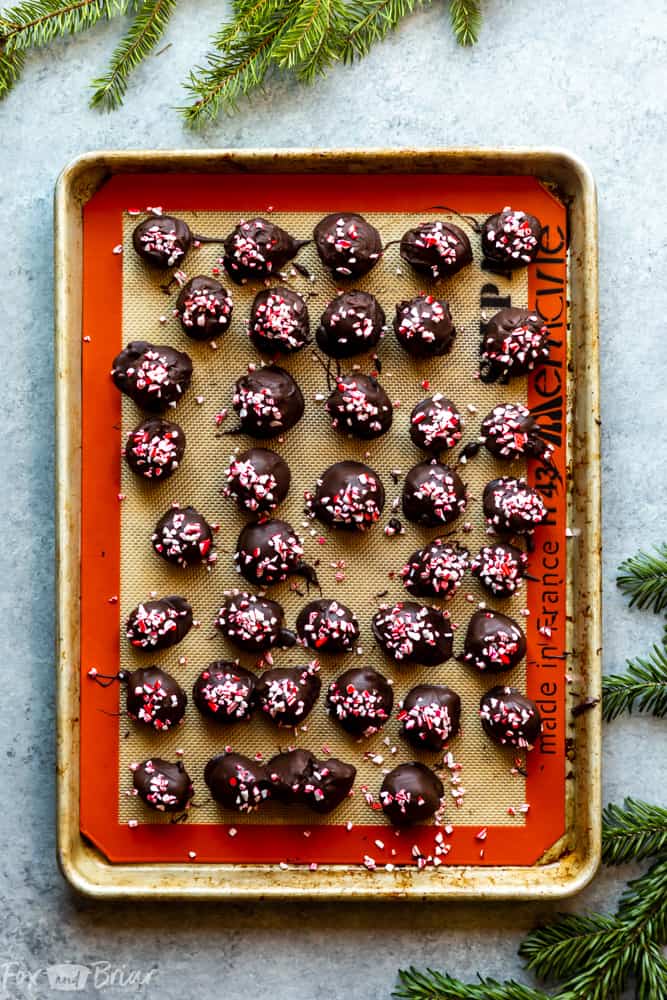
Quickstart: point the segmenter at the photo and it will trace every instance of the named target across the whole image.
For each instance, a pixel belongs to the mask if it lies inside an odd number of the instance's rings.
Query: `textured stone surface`
[[[121,26],[110,25],[29,59],[22,82],[2,107],[0,224],[8,240],[4,268],[2,425],[8,443],[0,495],[12,544],[4,546],[0,643],[5,655],[5,688],[1,743],[10,805],[0,813],[0,892],[4,903],[0,955],[33,969],[59,961],[107,961],[159,972],[138,995],[172,997],[201,996],[310,999],[325,982],[328,1000],[372,1000],[389,995],[399,964],[443,966],[459,976],[518,974],[515,948],[524,930],[557,908],[546,905],[460,906],[413,905],[101,906],[73,898],[57,871],[54,855],[53,728],[52,308],[51,198],[55,178],[65,162],[83,151],[106,147],[343,146],[561,145],[587,159],[600,185],[600,223],[604,511],[605,667],[613,670],[657,640],[661,624],[650,616],[628,612],[614,587],[614,569],[621,558],[664,538],[664,462],[645,465],[665,416],[664,325],[667,297],[659,262],[664,261],[667,218],[662,189],[665,147],[664,76],[667,17],[656,5],[629,5],[619,0],[489,3],[482,41],[474,51],[458,50],[450,36],[444,2],[416,15],[361,65],[338,69],[310,91],[278,79],[266,95],[198,135],[185,131],[172,107],[182,101],[179,86],[192,59],[203,51],[220,3],[201,0],[181,5],[167,37],[174,45],[136,73],[123,111],[107,117],[85,109],[89,79],[101,72]],[[630,793],[657,801],[664,795],[664,730],[658,722],[634,717],[616,722],[605,739],[605,801]],[[616,899],[621,883],[615,872],[601,874],[579,899],[557,907],[607,907]],[[0,981],[0,996],[49,995],[43,985],[31,991]]]

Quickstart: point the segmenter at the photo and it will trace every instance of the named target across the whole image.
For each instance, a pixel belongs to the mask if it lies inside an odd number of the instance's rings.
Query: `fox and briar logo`
[[[0,991],[16,996],[16,990],[20,990],[26,995],[31,990],[48,988],[53,991],[70,992],[79,992],[92,989],[137,992],[153,982],[159,971],[154,968],[149,970],[128,968],[127,966],[114,966],[108,961],[99,961],[86,965],[71,963],[61,963],[35,968],[29,968],[16,961],[0,961]]]

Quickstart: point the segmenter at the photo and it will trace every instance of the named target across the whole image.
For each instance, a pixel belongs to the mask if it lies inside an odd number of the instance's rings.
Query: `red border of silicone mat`
[[[84,207],[83,330],[82,372],[83,412],[82,444],[81,689],[80,825],[82,833],[112,862],[182,862],[194,851],[197,863],[310,863],[360,863],[365,854],[378,855],[374,840],[381,837],[397,851],[394,864],[414,864],[413,844],[432,854],[434,827],[425,826],[394,834],[386,825],[355,825],[349,833],[343,825],[268,825],[240,827],[237,838],[227,836],[230,823],[160,825],[145,823],[133,829],[118,822],[118,721],[106,713],[117,708],[117,690],[104,690],[85,677],[91,665],[103,673],[116,673],[119,663],[119,606],[108,602],[120,589],[120,506],[118,502],[121,398],[108,376],[112,359],[122,346],[122,257],[111,252],[122,240],[123,215],[127,208],[151,204],[187,210],[245,210],[249,205],[272,204],[276,210],[316,211],[337,201],[361,211],[423,211],[435,204],[445,204],[463,213],[491,213],[510,203],[538,216],[546,228],[539,260],[529,268],[529,295],[551,330],[554,343],[550,364],[529,381],[529,406],[547,404],[565,420],[564,396],[566,355],[566,215],[564,207],[533,178],[430,175],[332,175],[328,174],[224,175],[115,175]],[[527,694],[539,702],[546,723],[547,744],[528,755],[526,797],[530,807],[524,827],[490,827],[484,844],[474,838],[480,828],[457,825],[453,800],[446,818],[455,827],[445,865],[531,865],[558,840],[565,830],[565,665],[565,497],[562,485],[548,502],[551,522],[538,530],[531,570],[541,581],[528,583],[526,594],[530,615],[526,621],[529,652]],[[565,482],[564,448],[556,449],[555,461]],[[541,472],[532,462],[528,474],[533,483]],[[550,626],[551,639],[538,630]]]

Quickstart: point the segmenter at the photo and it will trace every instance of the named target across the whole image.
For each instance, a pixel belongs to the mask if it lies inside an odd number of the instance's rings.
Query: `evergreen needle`
[[[603,696],[602,710],[604,719],[610,722],[624,711],[632,712],[635,707],[639,712],[650,713],[658,717],[665,717],[667,713],[667,649],[663,646],[655,645],[648,660],[639,657],[633,661],[627,661],[628,668],[626,674],[614,674],[604,677],[602,686]]]
[[[478,0],[450,0],[450,13],[452,28],[459,44],[469,46],[477,42],[481,23],[481,10]]]
[[[606,864],[620,865],[632,861],[640,861],[667,851],[667,809],[627,797],[621,807],[613,804],[606,807],[603,813],[603,822],[602,843],[603,859]]]
[[[617,581],[618,586],[630,599],[630,607],[636,606],[640,609],[647,608],[657,613],[667,609],[667,542],[656,547],[655,555],[641,551],[621,564]]]
[[[19,76],[23,66],[24,60],[24,52],[16,50],[8,54],[0,44],[0,99],[6,95],[13,86]]]
[[[0,43],[7,54],[20,50],[45,46],[56,38],[86,30],[102,19],[110,19],[126,11],[129,0],[50,0],[25,0],[19,4],[0,13]]]

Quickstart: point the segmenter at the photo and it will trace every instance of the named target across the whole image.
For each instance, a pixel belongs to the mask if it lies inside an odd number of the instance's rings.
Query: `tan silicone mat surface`
[[[192,387],[177,409],[166,414],[184,427],[188,445],[182,466],[168,482],[148,486],[122,467],[121,620],[153,591],[158,597],[177,592],[190,600],[199,623],[180,645],[153,656],[136,654],[121,635],[121,666],[128,671],[155,662],[178,678],[190,698],[183,725],[173,732],[156,735],[120,717],[120,788],[131,788],[130,763],[155,755],[174,760],[179,749],[195,785],[196,823],[383,823],[383,813],[371,811],[360,789],[365,786],[376,798],[386,769],[421,756],[400,737],[396,713],[400,700],[415,683],[445,683],[462,698],[462,732],[450,743],[464,794],[457,809],[442,755],[423,754],[421,760],[440,771],[447,790],[447,823],[522,826],[524,816],[509,817],[507,809],[524,803],[524,778],[511,772],[515,757],[488,742],[477,719],[480,695],[495,683],[451,660],[438,667],[397,667],[376,648],[369,625],[378,604],[407,597],[398,573],[409,554],[442,532],[413,526],[397,512],[407,529],[402,536],[386,537],[382,529],[392,515],[392,500],[400,497],[404,477],[394,486],[389,470],[405,472],[424,457],[408,437],[411,407],[435,390],[453,399],[466,419],[463,443],[477,438],[482,418],[500,401],[526,402],[525,379],[514,379],[509,387],[484,385],[474,377],[478,369],[480,302],[483,287],[491,284],[515,306],[528,306],[528,284],[525,270],[508,279],[483,272],[479,266],[479,240],[465,223],[475,253],[475,263],[437,288],[437,295],[449,301],[458,334],[450,356],[416,363],[399,348],[391,328],[377,349],[383,365],[380,380],[396,406],[392,430],[377,441],[356,442],[331,429],[325,409],[326,375],[309,348],[279,361],[298,380],[306,401],[305,418],[280,441],[267,442],[284,456],[292,470],[292,490],[275,515],[290,522],[304,537],[306,562],[316,561],[324,597],[336,597],[356,611],[361,627],[359,649],[342,658],[320,657],[322,695],[300,731],[278,729],[257,715],[249,725],[222,728],[203,720],[191,702],[192,683],[211,660],[236,658],[252,669],[252,658],[229,645],[212,625],[224,591],[237,586],[252,589],[236,574],[232,559],[236,538],[246,518],[220,492],[231,451],[252,446],[252,438],[220,435],[237,424],[231,405],[232,386],[249,364],[262,362],[246,336],[246,322],[257,286],[238,287],[222,278],[234,299],[233,321],[216,348],[187,339],[172,312],[179,289],[161,290],[166,277],[149,272],[132,251],[131,233],[138,220],[127,216],[124,226],[123,341],[143,339],[188,351],[195,365]],[[324,749],[358,767],[355,794],[329,817],[273,804],[247,818],[222,811],[211,801],[202,776],[207,759],[227,746],[252,757],[260,751],[264,758],[295,744],[326,756]],[[305,519],[302,497],[329,464],[347,458],[365,461],[381,475],[388,499],[381,522],[358,538]],[[382,732],[359,744],[328,719],[323,698],[329,682],[351,665],[368,664],[394,680],[395,714]],[[221,525],[216,537],[218,562],[209,573],[205,568],[183,571],[164,562],[153,551],[150,540],[155,523],[173,502],[194,506],[212,523]],[[501,473],[522,474],[522,464],[499,463],[484,451],[459,471],[471,494],[467,510],[448,530],[474,553],[486,539],[480,502],[484,484]],[[372,272],[354,286],[373,292],[382,303],[390,327],[396,302],[435,287],[401,263],[397,246],[392,246]],[[312,330],[337,288],[310,245],[297,255],[315,280],[290,272],[285,283],[308,298]],[[468,573],[454,600],[444,603],[455,626],[455,653],[460,650],[470,616],[480,601],[493,604]],[[177,212],[197,233],[225,236],[238,223],[238,214]],[[388,243],[425,218],[407,213],[365,213]],[[307,599],[292,588],[306,589],[302,580],[273,587],[269,595],[284,605],[289,628]],[[212,273],[222,247],[206,245],[188,254],[186,276]],[[296,236],[308,237],[322,213],[276,213],[272,218]],[[164,822],[169,818],[148,811],[136,800],[121,794],[119,821]],[[272,653],[276,665],[305,664],[313,655],[299,648]],[[124,396],[122,418],[124,434],[143,419],[143,414]],[[520,590],[518,596],[497,604],[498,609],[520,620],[525,601]],[[366,374],[374,368],[371,354],[343,361],[343,372],[358,364]],[[511,684],[523,687],[524,664],[511,673]],[[224,408],[230,413],[219,429],[214,418]],[[267,212],[249,207],[245,217]],[[334,580],[341,567],[345,580]]]

